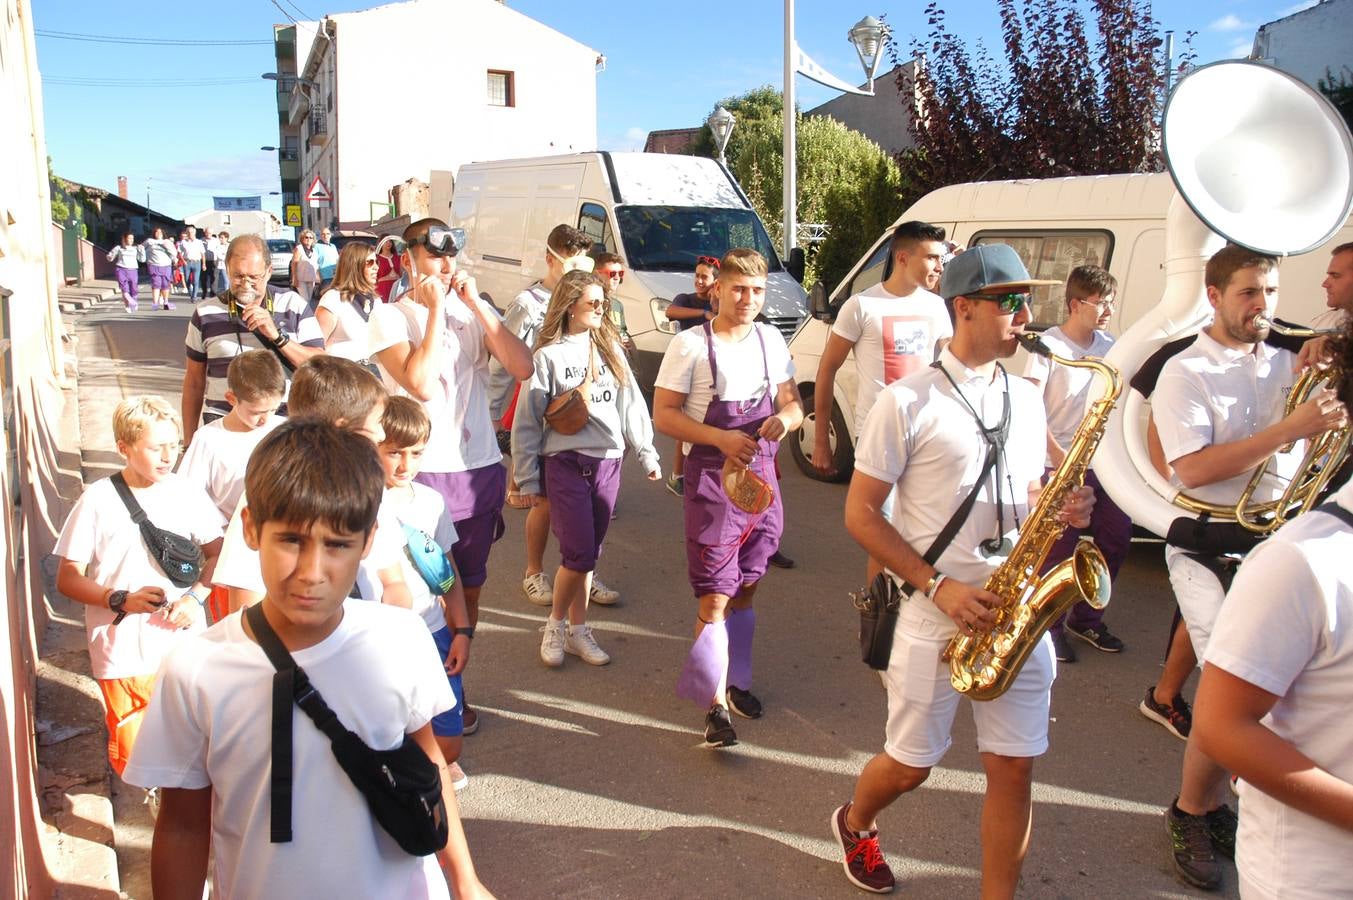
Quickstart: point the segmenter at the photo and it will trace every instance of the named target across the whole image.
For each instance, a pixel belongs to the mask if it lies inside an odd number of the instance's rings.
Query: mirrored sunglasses
[[[980,293],[969,295],[972,299],[987,300],[997,303],[1002,312],[1009,314],[1016,314],[1030,302],[1030,292],[1003,292],[996,294],[986,294]]]

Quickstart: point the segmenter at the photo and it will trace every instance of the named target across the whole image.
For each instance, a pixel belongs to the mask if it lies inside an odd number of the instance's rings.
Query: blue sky
[[[36,30],[175,40],[258,40],[262,45],[212,46],[117,45],[37,36],[49,154],[59,175],[114,191],[118,174],[128,176],[131,197],[170,214],[180,217],[209,207],[212,195],[264,194],[266,207],[280,213],[279,199],[265,194],[279,189],[275,155],[257,148],[278,143],[273,84],[258,77],[274,68],[270,26],[289,15],[311,19],[379,4],[346,0],[237,0],[232,4],[170,3],[165,0],[111,6],[104,0],[45,0],[32,6]],[[779,0],[640,2],[610,7],[545,0],[509,0],[509,6],[605,53],[608,66],[597,75],[598,144],[601,149],[640,149],[649,130],[695,126],[701,122],[718,100],[764,84],[782,83],[783,3]],[[903,49],[926,31],[922,0],[866,0],[858,4],[797,0],[795,33],[799,43],[818,63],[843,79],[857,84],[862,74],[845,32],[863,15],[884,13]],[[1156,3],[1156,16],[1181,39],[1185,31],[1195,31],[1199,63],[1248,53],[1257,26],[1314,4],[1314,0],[1195,0],[1189,3]],[[999,50],[999,25],[995,0],[945,0],[951,30]],[[835,94],[800,77],[797,81],[801,108],[810,108]]]

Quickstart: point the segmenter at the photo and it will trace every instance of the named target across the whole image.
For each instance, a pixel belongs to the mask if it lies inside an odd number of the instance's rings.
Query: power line
[[[234,39],[218,40],[162,38],[154,38],[131,36],[113,36],[35,29],[36,36],[65,40],[126,45],[179,46],[193,46],[197,47],[216,46],[224,47],[235,46],[271,46],[274,42],[270,40],[252,40]]]

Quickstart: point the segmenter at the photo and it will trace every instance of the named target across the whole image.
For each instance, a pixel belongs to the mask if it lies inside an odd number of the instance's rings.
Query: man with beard
[[[887,385],[933,363],[943,342],[953,336],[953,326],[943,300],[935,292],[944,268],[946,231],[943,227],[912,220],[897,226],[889,245],[893,266],[883,282],[853,295],[841,306],[820,359],[814,390],[816,418],[813,458],[814,467],[826,476],[835,471],[829,437],[829,427],[836,374],[852,350],[856,361],[855,434],[859,435],[865,419],[880,391]],[[867,584],[883,567],[871,557],[867,569]],[[883,506],[884,519],[892,520],[892,496]]]
[[[185,340],[187,359],[182,391],[183,443],[189,444],[198,426],[227,415],[231,407],[226,398],[228,368],[232,359],[248,350],[263,349],[276,354],[284,369],[289,389],[291,373],[305,360],[324,351],[323,334],[303,298],[293,291],[269,292],[267,283],[271,270],[270,255],[265,241],[256,234],[238,235],[226,248],[223,264],[231,287],[216,297],[202,299],[195,305]]]
[[[1173,482],[1200,500],[1227,506],[1235,504],[1259,464],[1275,458],[1252,500],[1262,502],[1278,498],[1301,458],[1302,447],[1280,452],[1286,445],[1317,435],[1347,420],[1344,409],[1333,391],[1322,390],[1284,417],[1284,402],[1294,383],[1297,356],[1264,343],[1269,328],[1256,326],[1256,316],[1273,317],[1278,287],[1277,260],[1231,244],[1212,256],[1205,269],[1206,292],[1215,317],[1192,345],[1165,363],[1152,398],[1154,420],[1165,459],[1173,469]],[[1237,816],[1225,802],[1227,772],[1198,749],[1191,734],[1186,747],[1179,796],[1165,813],[1175,874],[1188,884],[1211,891],[1221,885],[1221,868],[1216,854],[1234,857]],[[1213,625],[1242,552],[1226,554],[1167,544],[1166,559],[1173,589],[1196,657],[1204,659]]]

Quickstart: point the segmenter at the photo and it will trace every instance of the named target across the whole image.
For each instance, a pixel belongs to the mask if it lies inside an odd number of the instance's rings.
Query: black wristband
[[[475,627],[458,627],[452,629],[453,637],[456,636],[464,635],[473,640],[475,632]]]
[[[286,334],[279,331],[279,335],[272,343],[275,349],[280,350],[286,346],[291,340]]]

